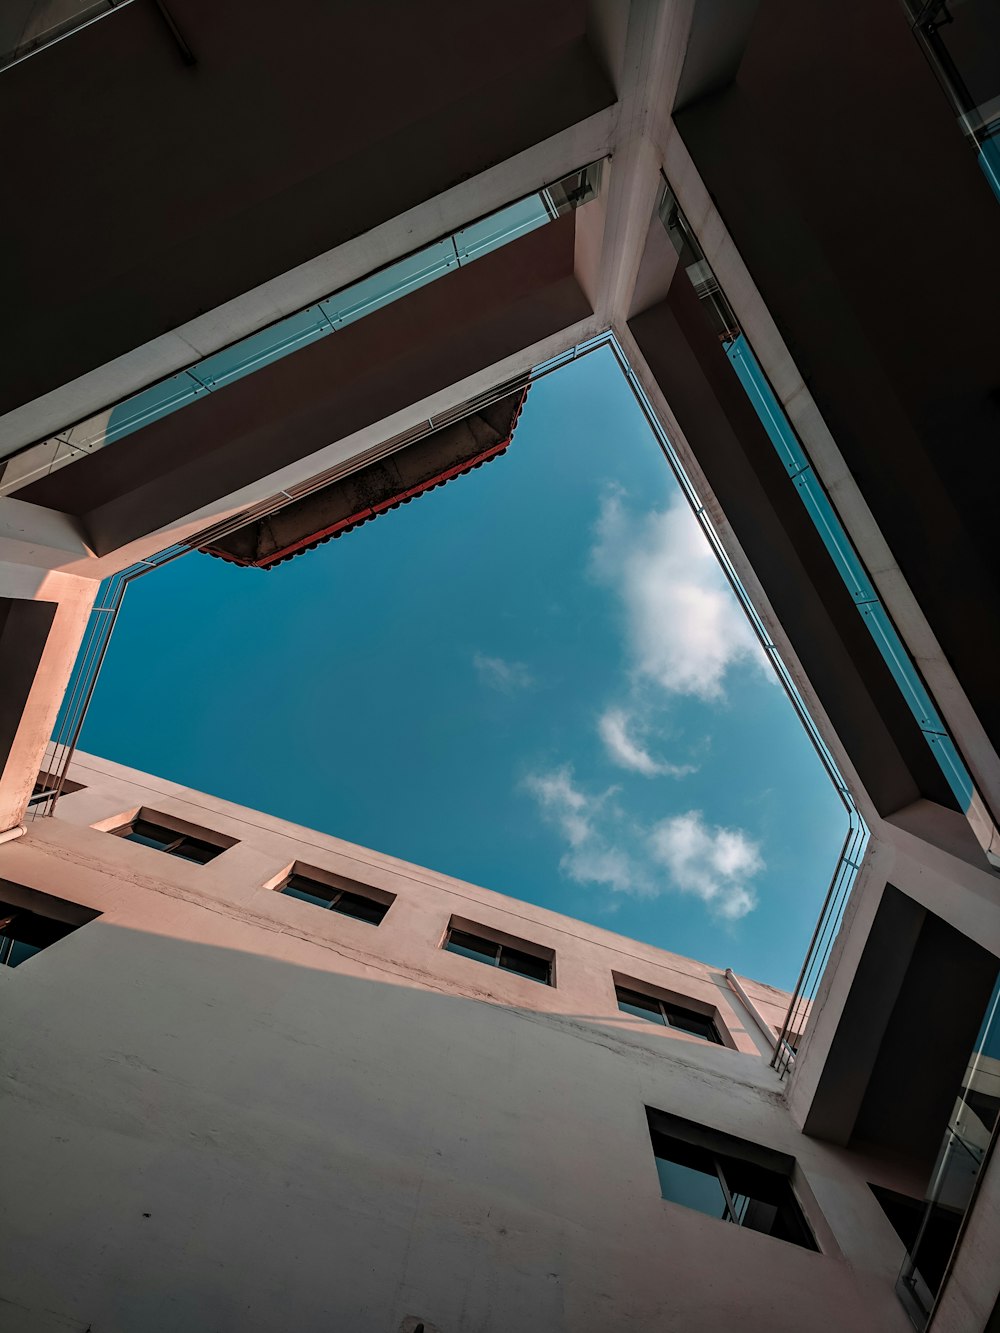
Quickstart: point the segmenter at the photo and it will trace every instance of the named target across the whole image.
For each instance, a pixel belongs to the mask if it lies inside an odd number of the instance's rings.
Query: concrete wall
[[[442,1333],[530,1330],[717,1330],[731,1320],[745,1330],[829,1330],[889,1330],[908,1327],[891,1288],[902,1250],[864,1181],[897,1184],[890,1169],[801,1137],[785,1108],[780,1085],[720,971],[502,896],[98,760],[83,759],[71,774],[84,788],[60,802],[61,818],[35,821],[24,838],[0,847],[0,876],[100,910],[102,917],[14,970],[0,969],[5,1139],[18,1147],[5,1164],[0,1253],[0,1326],[28,1333],[92,1327],[93,1333],[307,1330],[383,1333],[420,1318]],[[817,1255],[662,1201],[643,1111],[648,1104],[796,1156],[798,1192],[823,1251]],[[715,1005],[737,1049],[715,1046],[623,1016],[615,1007],[612,969]],[[554,989],[439,950],[452,913],[555,949]],[[378,928],[286,898],[272,890],[296,859],[397,894]],[[202,868],[102,832],[141,806],[240,840]]]

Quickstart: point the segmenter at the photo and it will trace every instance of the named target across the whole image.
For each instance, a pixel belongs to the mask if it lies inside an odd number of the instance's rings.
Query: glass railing
[[[997,1126],[1000,1109],[1000,979],[993,991],[948,1123],[932,1177],[922,1217],[900,1273],[897,1290],[918,1330],[926,1327],[948,1271],[963,1224],[973,1200]]]
[[[595,198],[599,190],[602,163],[598,161],[445,237],[196,362],[95,415],[17,453],[0,465],[0,496],[12,494],[38,478],[108,446],[214,392],[352,324],[431,283],[454,269],[466,266]]]
[[[1000,201],[1000,32],[1000,7],[995,0],[965,0],[957,5],[951,0],[904,0],[912,30],[932,67],[956,117],[961,130],[977,154],[980,166],[996,198]]]
[[[86,25],[106,16],[132,2],[132,0],[48,0],[45,4],[27,3],[23,0],[9,0],[0,19],[0,70],[18,62]]]
[[[958,803],[991,862],[1000,865],[1000,835],[927,688],[790,421],[760,365],[670,187],[665,185],[659,213],[685,270],[718,337],[722,349],[739,380],[870,635],[878,649]]]

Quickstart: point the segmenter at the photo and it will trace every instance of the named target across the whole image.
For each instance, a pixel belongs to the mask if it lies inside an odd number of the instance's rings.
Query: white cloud
[[[617,591],[622,601],[626,620],[629,652],[636,676],[654,681],[665,690],[711,700],[723,697],[726,671],[743,662],[767,669],[767,660],[698,523],[681,495],[665,509],[636,517],[627,512],[620,489],[608,490],[602,503],[592,555],[592,569],[600,580]]]
[[[742,830],[707,826],[700,811],[692,811],[668,818],[645,830],[629,822],[614,802],[615,788],[591,796],[576,785],[571,766],[565,765],[552,771],[531,774],[523,784],[535,799],[544,818],[557,829],[567,845],[560,861],[561,872],[576,883],[603,885],[614,892],[650,896],[672,891],[695,895],[717,916],[733,922],[755,908],[757,900],[752,881],[765,867],[758,845]]]
[[[682,777],[696,770],[690,765],[677,765],[655,758],[635,735],[636,719],[622,708],[609,708],[598,718],[598,731],[610,759],[620,767],[648,777],[665,776]]]
[[[616,823],[617,815],[611,804],[616,788],[610,788],[600,795],[585,794],[575,785],[571,767],[566,765],[548,772],[532,774],[525,779],[524,786],[534,796],[544,818],[557,829],[568,846],[560,861],[560,870],[576,883],[593,883],[605,885],[617,892],[647,892],[648,886],[645,875],[627,851],[610,841],[603,825]]]
[[[757,899],[750,881],[765,868],[759,846],[741,830],[707,826],[701,811],[690,811],[661,821],[651,831],[649,841],[651,853],[655,861],[666,869],[673,884],[679,891],[696,895],[721,917],[735,921],[756,907]]]
[[[511,694],[518,690],[530,688],[535,684],[534,679],[526,665],[520,662],[509,662],[499,657],[490,656],[477,651],[474,655],[472,661],[482,683],[502,693]]]
[[[591,819],[601,803],[598,799],[587,797],[573,786],[571,767],[566,765],[561,768],[545,774],[530,775],[525,781],[526,788],[534,795],[544,814],[558,826],[571,847],[580,847],[591,837]]]

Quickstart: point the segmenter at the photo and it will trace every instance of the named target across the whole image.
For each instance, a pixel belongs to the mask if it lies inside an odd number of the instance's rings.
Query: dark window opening
[[[303,874],[293,873],[281,887],[280,892],[295,898],[377,926],[382,922],[390,904],[358,893],[314,880]]]
[[[0,902],[0,966],[17,967],[51,945],[56,943],[97,917],[98,912],[55,899],[36,891],[5,883],[5,897]],[[32,908],[51,905],[53,916]]]
[[[222,853],[226,848],[192,836],[161,826],[142,818],[137,818],[127,825],[112,831],[114,835],[139,844],[197,864],[206,864]]]
[[[85,789],[84,784],[63,778],[61,787],[57,778],[45,772],[40,772],[34,785],[32,794],[28,801],[29,808],[39,804],[56,794],[65,796]]]
[[[794,1158],[718,1133],[671,1115],[646,1108],[662,1198],[721,1220],[813,1250],[818,1248],[791,1185]]]
[[[461,929],[450,927],[444,945],[446,950],[477,961],[512,972],[545,985],[551,985],[551,960],[515,947],[490,940]]]
[[[704,1040],[718,1044],[723,1044],[717,1025],[711,1017],[686,1007],[637,992],[616,984],[615,990],[619,1009],[623,1012],[696,1036]]]
[[[961,1212],[938,1205],[928,1206],[926,1201],[915,1199],[884,1187],[868,1184],[890,1224],[903,1244],[908,1254],[915,1254],[919,1243],[919,1273],[931,1292],[936,1292],[940,1286],[956,1241],[962,1217]]]

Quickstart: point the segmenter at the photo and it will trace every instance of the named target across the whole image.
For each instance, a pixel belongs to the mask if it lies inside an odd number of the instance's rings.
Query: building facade
[[[347,1330],[506,1329],[707,1328],[736,1317],[753,1329],[826,1330],[834,1307],[848,1329],[906,1329],[893,1289],[900,1245],[868,1184],[912,1193],[910,1172],[804,1136],[790,1115],[770,1059],[789,997],[745,978],[729,984],[726,972],[113,764],[81,755],[57,815],[3,849],[5,913],[57,921],[61,937],[0,972],[7,1085],[3,1123],[17,1150],[8,1164],[0,1288],[10,1329],[330,1328]],[[790,1184],[808,1232],[805,1244],[729,1223],[697,1187],[718,1183],[682,1165],[674,1202],[663,1198],[647,1110],[702,1127],[732,1153],[792,1159]]]
[[[556,0],[546,3],[353,6],[193,0],[73,5],[10,5],[0,28],[0,103],[9,125],[5,358],[0,369],[0,869],[9,906],[1,971],[10,1142],[0,1315],[12,1329],[305,1328],[459,1330],[758,1327],[985,1333],[1000,1324],[1000,1169],[995,1160],[995,989],[1000,948],[1000,724],[995,683],[1000,611],[993,515],[1000,421],[993,314],[999,300],[995,5],[852,0],[820,10],[785,0]],[[503,446],[504,422],[475,433],[540,373],[610,342],[749,612],[869,833],[861,867],[844,866],[820,922],[788,1024],[751,984],[91,759],[71,759],[110,626],[129,580],[190,549],[265,565],[364,515],[359,481],[386,462],[380,505]],[[332,910],[278,890],[288,875],[340,897]]]

